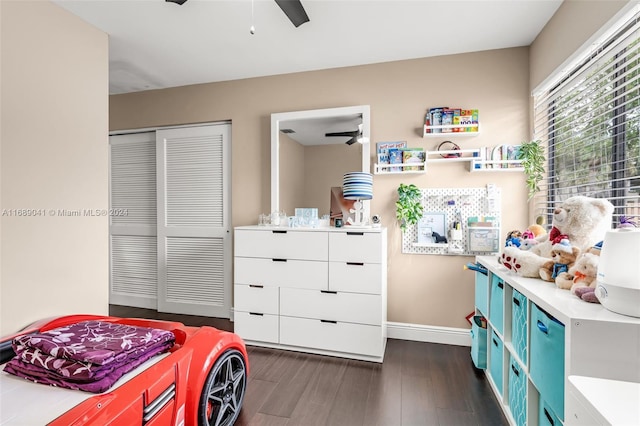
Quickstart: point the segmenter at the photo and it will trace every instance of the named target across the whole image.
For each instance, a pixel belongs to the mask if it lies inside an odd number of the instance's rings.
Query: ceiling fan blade
[[[302,24],[310,20],[304,8],[299,0],[274,0],[290,20],[295,27],[299,27]]]
[[[165,0],[166,2],[170,2],[175,3],[179,5],[183,5],[187,0]]]
[[[342,136],[343,137],[347,136],[352,137],[358,136],[359,132],[360,131],[349,131],[345,132],[341,132],[325,133],[325,137],[338,137]]]

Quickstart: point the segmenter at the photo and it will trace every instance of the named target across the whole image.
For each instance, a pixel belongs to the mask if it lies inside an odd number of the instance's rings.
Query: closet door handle
[[[253,284],[255,285],[249,285],[250,288],[264,288],[264,285],[257,285]]]
[[[511,367],[512,370],[517,377],[519,377],[519,373],[520,374],[517,368],[512,364]]]
[[[337,291],[323,290],[319,290],[322,292],[320,293],[329,294],[337,294]]]
[[[265,314],[261,313],[249,312],[250,315],[258,316],[262,316]]]
[[[272,230],[272,233],[275,234],[287,234],[287,231],[285,230]]]
[[[272,261],[275,262],[287,262],[287,259],[275,258],[273,258]]]
[[[323,323],[337,324],[337,321],[329,320],[319,320]]]
[[[513,301],[513,303],[518,306],[520,306],[520,301],[516,298],[514,296]]]
[[[364,232],[347,232],[347,235],[350,236],[364,236]]]
[[[364,266],[364,262],[347,262],[346,264],[348,265],[355,266]]]
[[[546,408],[544,408],[544,412],[545,416],[551,425],[554,426],[555,423],[552,417],[549,413]]]
[[[548,327],[543,323],[539,320],[537,322],[537,326],[539,329],[541,331],[546,334],[548,334]]]

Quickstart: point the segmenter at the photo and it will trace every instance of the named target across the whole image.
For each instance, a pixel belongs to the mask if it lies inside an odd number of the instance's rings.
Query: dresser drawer
[[[382,233],[376,233],[357,231],[349,231],[345,232],[333,232],[329,234],[329,261],[357,262],[372,263],[381,263],[383,258]]]
[[[234,333],[246,340],[250,340],[274,343],[278,343],[279,323],[279,317],[275,315],[263,314],[258,315],[247,312],[242,312],[234,311]]]
[[[311,260],[326,261],[328,257],[328,233],[317,231],[294,231],[286,229],[268,229],[262,230],[256,230],[236,229],[234,242],[235,256]]]
[[[266,259],[258,258],[236,257],[234,260],[234,284],[251,284],[269,286],[282,286],[317,289],[319,290],[328,288],[328,262],[314,261],[307,261],[283,259]]]
[[[288,345],[321,349],[326,350],[374,356],[383,356],[383,338],[381,326],[376,326],[335,322],[325,322],[315,319],[294,318],[282,316],[280,320],[280,343]]]
[[[329,262],[329,290],[358,293],[381,294],[382,280],[382,265],[378,263],[348,262]]]
[[[234,309],[238,311],[278,315],[279,307],[278,287],[274,287],[251,285],[234,285]]]
[[[382,322],[382,307],[381,296],[377,295],[348,293],[288,288],[280,288],[280,314],[288,316],[366,324],[380,326]]]

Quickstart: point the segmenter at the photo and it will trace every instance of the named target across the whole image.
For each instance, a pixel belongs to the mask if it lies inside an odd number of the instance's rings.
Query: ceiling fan
[[[350,137],[350,139],[345,142],[347,145],[351,145],[357,142],[365,142],[365,138],[363,138],[363,124],[359,124],[358,129],[353,131],[337,132],[325,133],[325,137]]]
[[[290,20],[295,27],[298,27],[304,23],[310,20],[300,0],[274,0]],[[180,5],[184,4],[187,0],[164,0],[167,2],[171,2]]]

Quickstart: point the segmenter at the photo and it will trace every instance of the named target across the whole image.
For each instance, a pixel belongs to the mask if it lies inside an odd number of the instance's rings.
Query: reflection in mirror
[[[272,150],[271,207],[272,211],[283,211],[292,216],[296,207],[317,207],[319,216],[329,213],[331,187],[341,187],[344,173],[356,171],[370,171],[369,128],[369,106],[350,107],[272,114],[271,124]],[[368,215],[368,202],[364,211]]]

